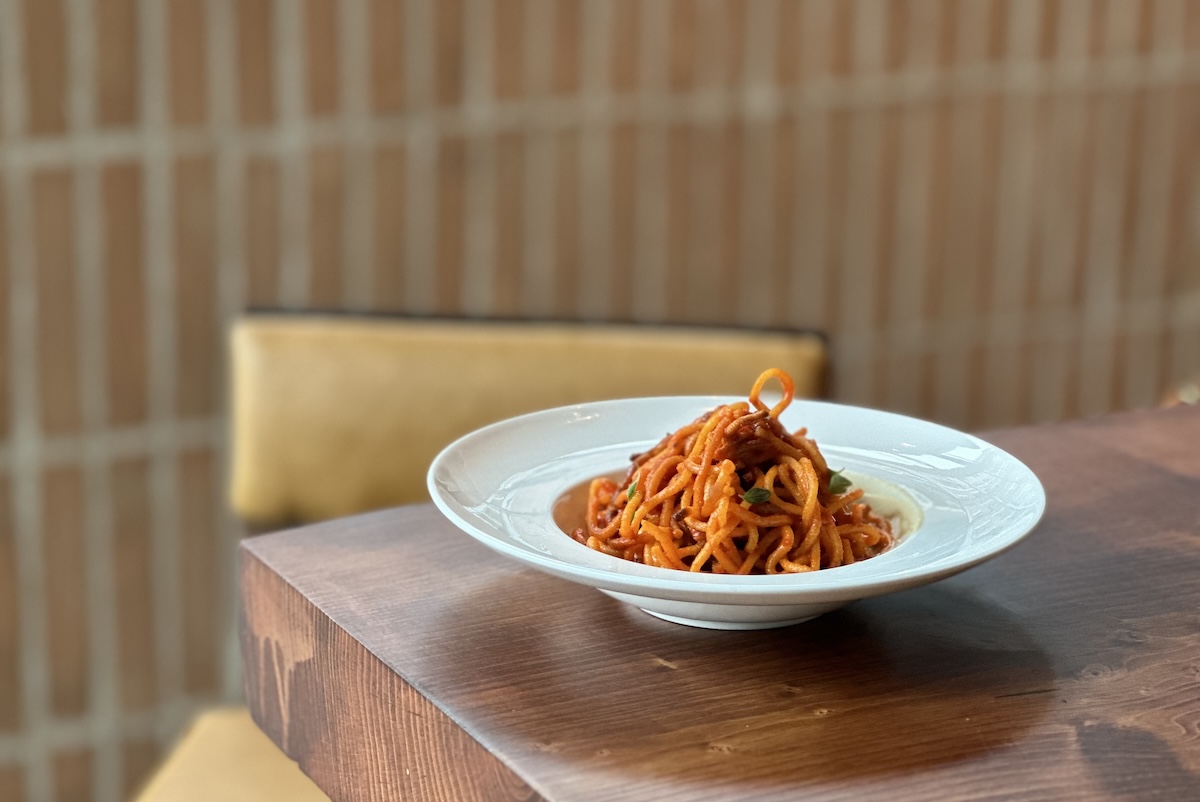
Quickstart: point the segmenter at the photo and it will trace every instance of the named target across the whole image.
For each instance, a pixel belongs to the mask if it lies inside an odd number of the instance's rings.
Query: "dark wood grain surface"
[[[1200,799],[1200,409],[1134,413],[1081,422],[991,433],[986,437],[1030,464],[1048,489],[1048,513],[1038,530],[1019,546],[987,564],[928,587],[859,602],[803,625],[761,632],[713,632],[665,623],[593,591],[499,559],[451,526],[432,506],[400,508],[248,540],[242,549],[243,638],[248,700],[257,721],[335,800],[480,799],[613,800],[858,799]]]

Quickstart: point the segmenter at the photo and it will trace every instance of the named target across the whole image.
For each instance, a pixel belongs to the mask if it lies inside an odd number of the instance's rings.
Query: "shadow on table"
[[[1015,616],[985,600],[944,584],[865,601],[806,623],[783,629],[753,632],[714,632],[667,623],[597,594],[593,603],[555,611],[573,619],[550,630],[537,628],[536,621],[517,619],[503,631],[479,632],[480,637],[520,644],[520,658],[487,666],[464,685],[460,661],[478,659],[460,622],[470,611],[448,608],[441,613],[459,620],[461,653],[450,643],[441,652],[446,671],[457,675],[454,693],[481,710],[482,729],[474,733],[487,747],[511,752],[514,743],[528,745],[524,760],[562,762],[565,771],[581,768],[674,775],[698,781],[728,777],[735,762],[737,776],[760,784],[809,782],[905,772],[956,761],[1017,741],[1058,700],[1049,661]]]

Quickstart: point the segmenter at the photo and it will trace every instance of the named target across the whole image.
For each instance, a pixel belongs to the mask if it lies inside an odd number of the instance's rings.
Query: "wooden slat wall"
[[[239,695],[232,627],[232,544],[240,531],[225,512],[224,326],[246,305],[607,320],[736,323],[822,328],[832,336],[838,400],[897,409],[973,429],[1070,417],[1154,403],[1170,385],[1200,371],[1200,4],[1181,0],[346,0],[0,0],[0,798],[122,800],[199,706]]]

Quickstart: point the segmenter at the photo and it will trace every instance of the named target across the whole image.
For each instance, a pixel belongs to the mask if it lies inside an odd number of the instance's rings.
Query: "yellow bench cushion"
[[[279,525],[326,519],[370,509],[427,500],[425,473],[434,456],[455,438],[496,420],[548,407],[615,397],[696,394],[746,394],[761,371],[777,365],[795,377],[798,397],[822,394],[826,349],[824,339],[812,333],[666,327],[396,319],[300,315],[251,315],[238,322],[232,332],[232,501],[235,512],[250,523]]]
[[[138,797],[137,802],[265,802],[279,800],[294,802],[329,802],[329,798],[256,726],[246,708],[229,708],[210,711],[198,717],[169,758],[158,770]]]

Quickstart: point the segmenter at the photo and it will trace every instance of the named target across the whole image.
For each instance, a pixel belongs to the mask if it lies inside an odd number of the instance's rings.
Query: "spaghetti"
[[[806,428],[788,434],[778,417],[794,398],[794,384],[788,373],[776,368],[761,373],[745,402],[722,405],[667,436],[649,450],[632,458],[632,465],[622,481],[604,477],[593,480],[589,488],[585,527],[576,528],[570,536],[591,548],[624,559],[672,569],[729,574],[800,573],[839,566],[876,556],[893,544],[892,525],[862,502],[863,490],[851,488],[840,472],[830,470],[816,443],[806,436]],[[769,409],[759,396],[765,384],[774,377],[782,385],[782,399]]]

